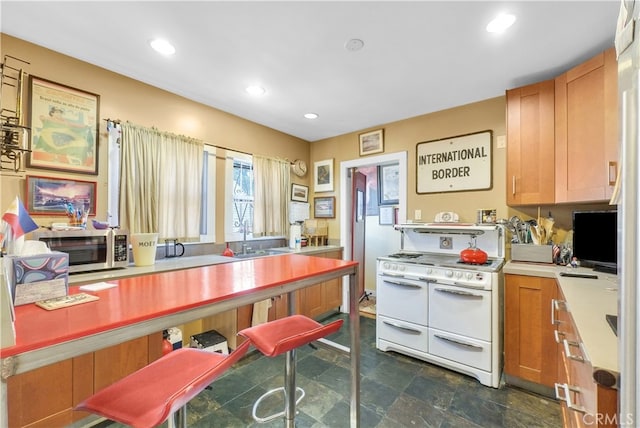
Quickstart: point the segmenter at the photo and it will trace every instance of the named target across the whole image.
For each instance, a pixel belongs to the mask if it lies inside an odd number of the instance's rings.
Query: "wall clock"
[[[294,161],[291,167],[293,172],[296,176],[303,177],[307,172],[307,166],[305,161],[299,159]]]

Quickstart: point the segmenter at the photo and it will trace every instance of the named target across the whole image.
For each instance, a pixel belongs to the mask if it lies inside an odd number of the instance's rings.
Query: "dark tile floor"
[[[361,317],[362,356],[361,363],[361,427],[392,427],[527,427],[562,427],[560,408],[557,402],[507,386],[496,389],[483,386],[475,379],[431,364],[394,353],[379,352],[375,347],[375,319]],[[256,424],[250,415],[254,401],[267,390],[282,385],[284,357],[266,358],[252,351],[248,356],[188,404],[188,427],[283,427],[282,418],[263,424]],[[349,427],[349,361],[347,357],[326,349],[306,346],[297,351],[297,384],[305,389],[306,395],[298,407],[299,411],[296,421],[297,427]],[[282,406],[282,397],[263,401],[262,415],[271,413],[270,406]],[[348,345],[348,324],[330,339]],[[101,424],[113,428],[117,424]],[[347,319],[347,315],[335,315]]]

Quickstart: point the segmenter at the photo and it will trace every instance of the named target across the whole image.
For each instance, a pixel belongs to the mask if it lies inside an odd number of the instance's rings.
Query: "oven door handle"
[[[383,320],[383,323],[390,326],[410,333],[417,334],[421,334],[421,331],[416,329],[411,328],[400,324],[385,320]]]
[[[443,288],[435,288],[435,291],[457,295],[462,296],[469,297],[478,298],[482,299],[483,297],[484,296],[480,295],[469,292],[464,291],[447,289]]]
[[[404,287],[410,288],[414,288],[418,289],[423,287],[422,286],[417,284],[410,283],[392,280],[384,279],[382,280],[386,283],[387,283]]]
[[[458,345],[477,350],[481,350],[484,348],[481,346],[475,345],[473,344],[448,337],[443,336],[436,334],[434,334],[434,336],[442,340],[450,342],[455,344]]]

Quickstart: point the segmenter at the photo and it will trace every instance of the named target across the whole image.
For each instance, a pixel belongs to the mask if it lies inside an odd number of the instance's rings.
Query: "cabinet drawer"
[[[466,337],[435,329],[429,328],[429,350],[430,354],[444,358],[486,371],[491,371],[491,343]]]
[[[381,339],[414,349],[421,352],[428,352],[428,331],[427,327],[379,315],[377,317],[377,333],[378,339]]]

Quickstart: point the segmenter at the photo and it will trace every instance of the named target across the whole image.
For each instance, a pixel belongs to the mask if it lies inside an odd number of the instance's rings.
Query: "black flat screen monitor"
[[[617,211],[613,210],[603,211],[573,211],[573,256],[577,258],[581,265],[585,267],[591,267],[598,271],[613,273],[617,273]]]

